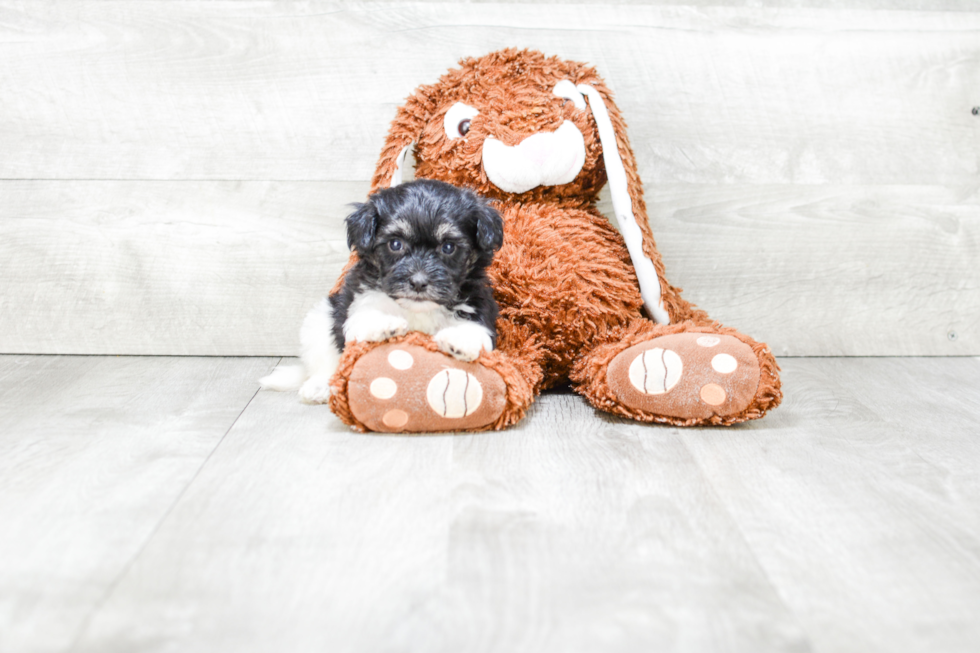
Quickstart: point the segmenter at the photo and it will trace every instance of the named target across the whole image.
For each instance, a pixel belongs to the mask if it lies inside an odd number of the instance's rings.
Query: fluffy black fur
[[[418,180],[375,192],[365,203],[354,205],[355,211],[346,218],[348,246],[356,251],[359,260],[347,274],[342,289],[330,296],[335,342],[339,351],[343,351],[345,342],[343,328],[351,304],[357,294],[369,290],[379,290],[396,299],[434,302],[454,312],[457,318],[477,322],[489,330],[496,346],[495,324],[499,312],[485,271],[503,242],[503,222],[499,213],[473,191],[434,180]]]

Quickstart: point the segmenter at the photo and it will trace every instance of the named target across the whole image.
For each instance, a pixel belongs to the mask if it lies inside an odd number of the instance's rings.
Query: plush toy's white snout
[[[576,178],[585,162],[585,144],[581,131],[571,122],[566,119],[556,131],[534,134],[515,146],[508,146],[490,135],[484,140],[482,157],[484,169],[491,183],[506,192],[518,194],[542,185],[546,186],[568,184]]]
[[[585,159],[585,145],[583,136],[573,122],[566,120],[554,132],[543,132],[532,135],[515,146],[507,146],[492,136],[488,136],[484,142],[482,156],[484,170],[492,184],[507,192],[519,194],[540,186],[562,185],[572,182],[582,169]],[[586,108],[584,97],[571,81],[563,80],[554,87],[553,94],[571,101],[580,110]]]

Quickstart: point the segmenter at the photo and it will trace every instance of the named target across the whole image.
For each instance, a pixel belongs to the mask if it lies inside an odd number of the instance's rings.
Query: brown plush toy
[[[608,88],[592,67],[531,51],[509,49],[463,61],[434,84],[418,88],[397,112],[372,181],[372,192],[401,182],[405,156],[414,150],[417,177],[436,179],[471,188],[494,200],[505,221],[505,240],[489,272],[500,308],[498,348],[467,364],[440,353],[429,336],[416,332],[380,343],[349,343],[332,382],[331,408],[342,420],[360,430],[414,432],[501,429],[520,420],[539,391],[567,381],[596,408],[640,421],[685,425],[726,425],[761,417],[781,401],[778,367],[767,346],[720,324],[680,297],[680,290],[669,284],[650,229],[640,181],[623,120]],[[599,191],[608,182],[621,235],[596,208]]]

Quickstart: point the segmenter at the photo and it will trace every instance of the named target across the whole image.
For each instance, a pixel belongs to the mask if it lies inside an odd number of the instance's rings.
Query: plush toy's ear
[[[373,203],[369,201],[364,203],[353,204],[355,210],[346,219],[348,248],[360,253],[368,251],[373,245],[377,229],[379,215],[377,209]]]
[[[392,122],[376,169],[371,181],[370,193],[402,183],[406,157],[414,152],[415,143],[434,112],[435,103],[432,97],[435,93],[434,87],[424,86],[416,90],[398,110]]]
[[[662,262],[649,225],[642,187],[633,154],[626,136],[626,127],[619,110],[612,101],[610,91],[600,82],[577,85],[578,91],[588,97],[592,113],[596,123],[603,151],[603,159],[615,213],[637,275],[646,311],[655,322],[668,325],[672,321],[664,304],[663,289],[665,276]]]
[[[496,209],[482,201],[480,207],[477,217],[477,242],[481,250],[487,253],[494,252],[502,247],[504,235],[504,229],[502,217]]]

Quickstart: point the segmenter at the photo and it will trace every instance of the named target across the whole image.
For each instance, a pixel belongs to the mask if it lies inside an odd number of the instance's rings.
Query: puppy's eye
[[[451,242],[447,242],[442,245],[442,252],[447,255],[450,255],[454,253],[456,249],[456,245]]]
[[[446,113],[444,117],[444,128],[446,135],[450,140],[464,137],[470,129],[472,119],[479,114],[478,110],[461,102],[456,102]]]
[[[396,252],[403,250],[403,242],[397,239],[393,239],[388,242],[388,246],[391,251]]]

